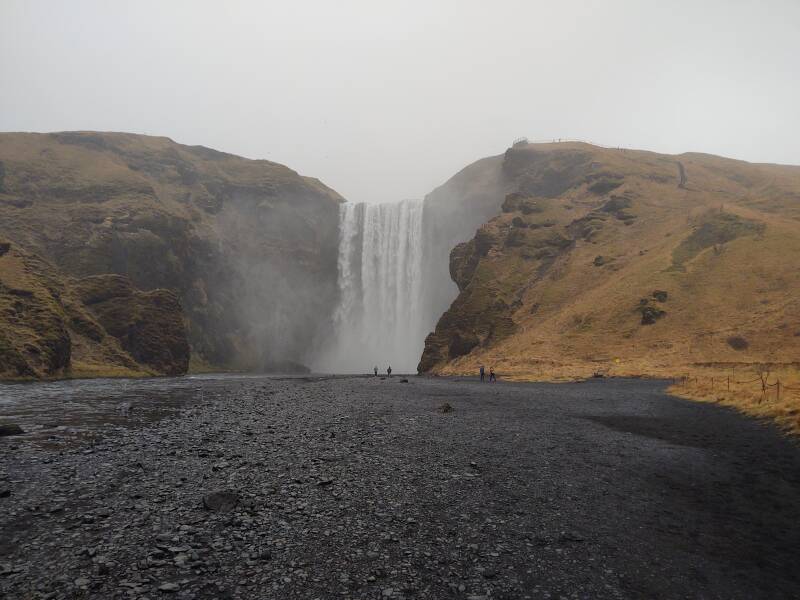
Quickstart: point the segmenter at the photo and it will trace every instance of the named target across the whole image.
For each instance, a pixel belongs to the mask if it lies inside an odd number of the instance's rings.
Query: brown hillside
[[[119,276],[99,276],[78,280],[62,276],[50,264],[7,241],[0,243],[0,378],[13,379],[105,375],[132,376],[185,373],[188,367],[189,351],[183,312],[175,295],[165,290],[142,292],[135,289],[127,279]],[[115,314],[108,319],[111,305]]]
[[[796,364],[800,359],[800,167],[753,164],[702,154],[664,155],[641,151],[604,149],[580,143],[528,144],[508,150],[487,173],[485,160],[461,172],[458,187],[474,177],[476,186],[484,186],[487,177],[494,181],[496,216],[480,227],[472,239],[455,247],[450,256],[450,273],[460,292],[427,340],[420,370],[445,374],[474,373],[479,364],[492,365],[504,376],[529,377],[589,376],[594,373],[676,375],[704,365]]]
[[[261,160],[250,160],[202,147],[180,145],[166,138],[120,133],[70,132],[48,134],[0,133],[0,233],[19,246],[50,261],[64,276],[81,277],[110,274],[125,275],[139,290],[170,289],[176,293],[187,313],[191,347],[198,360],[218,366],[259,369],[276,362],[303,361],[315,338],[324,333],[335,299],[338,195],[315,179],[303,177],[283,165]]]

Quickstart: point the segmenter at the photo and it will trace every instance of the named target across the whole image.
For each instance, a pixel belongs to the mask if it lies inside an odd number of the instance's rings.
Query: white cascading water
[[[375,365],[383,373],[390,364],[395,373],[414,373],[424,345],[425,323],[420,314],[422,306],[422,202],[406,200],[398,203],[374,204],[342,204],[340,208],[340,232],[338,266],[338,279],[340,302],[334,317],[334,339],[319,363],[321,371],[347,373],[370,372]]]

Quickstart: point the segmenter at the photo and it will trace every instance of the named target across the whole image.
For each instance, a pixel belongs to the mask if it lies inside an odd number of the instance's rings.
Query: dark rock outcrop
[[[162,289],[143,292],[135,289],[128,278],[117,275],[101,275],[83,279],[76,284],[77,295],[95,316],[106,332],[118,339],[122,347],[138,362],[166,375],[184,374],[188,369],[190,353],[184,316],[179,299],[174,292]]]
[[[135,289],[127,278],[113,275],[97,276],[78,281],[64,277],[47,261],[13,246],[0,260],[0,378],[46,378],[100,374],[128,375],[185,373],[188,367],[189,351],[183,313],[175,293],[164,290],[145,292]]]

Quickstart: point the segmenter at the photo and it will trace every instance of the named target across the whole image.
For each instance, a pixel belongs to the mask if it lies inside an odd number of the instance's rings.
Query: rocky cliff
[[[50,264],[58,277],[81,279],[101,275],[120,275],[126,279],[86,279],[98,287],[122,293],[100,302],[84,304],[103,328],[119,334],[120,348],[141,363],[171,373],[169,354],[182,352],[174,345],[158,357],[156,329],[138,327],[118,313],[129,302],[131,311],[149,320],[153,315],[144,306],[160,306],[168,314],[180,303],[185,311],[189,342],[196,365],[250,369],[290,368],[306,361],[318,336],[324,335],[336,297],[336,257],[339,195],[316,180],[301,176],[284,166],[264,160],[250,160],[198,146],[184,146],[165,138],[119,133],[69,132],[49,134],[0,134],[0,234],[34,258]],[[88,293],[89,283],[83,283],[75,293]]]
[[[11,379],[104,375],[130,376],[149,375],[172,375],[187,372],[189,352],[184,315],[177,296],[169,290],[138,291],[126,278],[116,275],[105,275],[79,279],[65,277],[50,264],[7,241],[0,241],[0,378]]]
[[[800,167],[751,164],[702,154],[662,155],[648,152],[600,148],[576,143],[519,145],[500,156],[480,161],[465,169],[426,200],[441,214],[491,214],[468,239],[454,245],[449,257],[450,276],[457,286],[456,297],[427,338],[419,369],[424,372],[447,373],[474,372],[479,364],[494,365],[501,373],[522,376],[675,373],[688,364],[759,362],[791,363],[800,357],[800,280],[795,273],[800,256]]]

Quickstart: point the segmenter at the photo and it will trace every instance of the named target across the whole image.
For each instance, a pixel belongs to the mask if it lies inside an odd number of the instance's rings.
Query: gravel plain
[[[523,598],[798,598],[800,591],[800,446],[771,427],[715,405],[688,402],[666,395],[664,381],[598,379],[564,384],[480,383],[474,380],[409,377],[315,377],[285,378],[210,376],[142,381],[7,385],[0,387],[0,422],[18,422],[27,434],[0,438],[0,597],[12,599],[133,599],[452,598],[476,600]]]

